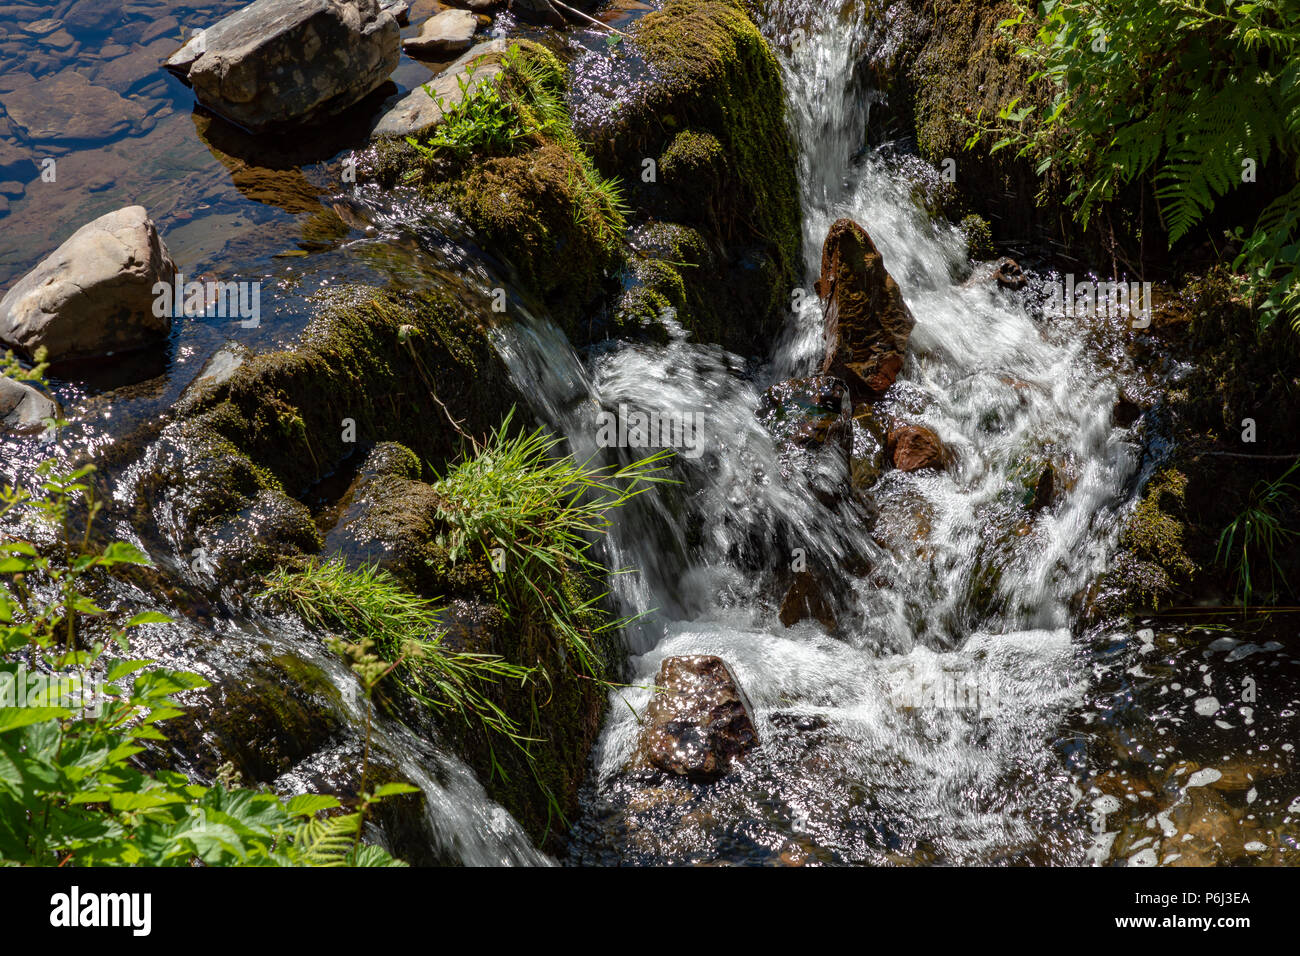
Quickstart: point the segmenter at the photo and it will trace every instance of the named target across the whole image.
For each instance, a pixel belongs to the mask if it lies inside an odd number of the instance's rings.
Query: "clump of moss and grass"
[[[574,132],[565,99],[565,70],[554,54],[539,44],[523,40],[512,43],[500,61],[500,73],[476,84],[471,71],[464,80],[464,98],[448,108],[441,123],[399,145],[382,147],[392,155],[380,161],[391,173],[401,167],[400,177],[434,200],[449,203],[470,226],[489,251],[512,267],[526,286],[543,300],[559,323],[580,339],[588,336],[577,324],[589,306],[610,291],[621,262],[627,210],[619,180],[602,175]]]
[[[135,509],[145,528],[151,522],[181,553],[221,551],[216,571],[227,565],[245,575],[266,569],[279,557],[315,553],[323,544],[305,502],[314,486],[346,466],[356,449],[394,439],[408,443],[422,459],[443,461],[453,457],[467,436],[484,437],[511,412],[517,393],[485,327],[450,292],[439,289],[404,291],[341,287],[321,297],[318,312],[294,347],[247,357],[225,381],[192,389],[177,405],[176,416],[149,450],[135,490]]]
[[[444,595],[417,596],[387,571],[330,561],[279,570],[268,579],[268,591],[286,600],[312,624],[372,641],[377,653],[389,663],[406,698],[442,714],[441,725],[457,739],[489,789],[543,844],[558,838],[574,805],[588,754],[598,732],[609,685],[621,671],[615,636],[624,622],[609,612],[602,584],[606,571],[592,548],[610,522],[610,513],[661,478],[661,455],[621,467],[597,468],[556,454],[557,441],[542,432],[515,434],[507,422],[429,486],[438,524],[427,560],[449,581]],[[448,633],[447,599],[467,596],[465,577],[450,583],[462,566],[474,567],[479,599],[496,609],[470,646]]]
[[[601,167],[635,185],[634,204],[660,222],[681,224],[703,236],[713,258],[713,274],[683,272],[687,285],[697,284],[712,306],[694,317],[697,337],[746,353],[775,336],[787,313],[788,292],[801,279],[801,211],[795,167],[795,150],[785,122],[785,93],[780,68],[770,48],[743,6],[730,0],[672,0],[637,22],[632,42],[655,81],[642,85],[632,99],[584,134],[594,143]],[[658,176],[646,183],[642,175],[646,158],[655,159]],[[726,282],[731,293],[719,301],[709,283]]]
[[[409,139],[380,141],[368,157],[371,172],[385,185],[406,182],[459,213],[485,251],[506,263],[578,345],[612,334],[644,334],[668,305],[692,336],[748,354],[776,335],[786,316],[789,291],[801,276],[801,214],[795,168],[795,151],[784,120],[785,99],[779,64],[744,7],[733,0],[670,0],[666,7],[639,20],[630,41],[611,50],[612,65],[635,62],[645,65],[645,82],[629,80],[627,96],[602,114],[586,114],[577,128],[566,101],[566,70],[553,53],[537,43],[513,42],[491,79],[463,78],[464,94],[438,125]],[[684,259],[664,259],[680,273],[668,283],[686,285],[689,309],[679,309],[669,289],[646,277],[625,239],[628,222],[670,224],[694,233],[703,249]],[[647,161],[655,164],[656,174],[645,179]]]
[[[1152,424],[1171,451],[1168,461],[1149,480],[1122,536],[1114,569],[1100,580],[1108,611],[1130,612],[1179,606],[1223,604],[1259,609],[1295,598],[1300,575],[1300,497],[1296,493],[1294,407],[1300,396],[1300,343],[1282,322],[1261,329],[1238,280],[1222,267],[1186,283],[1134,353],[1139,364],[1162,368],[1177,360],[1184,369],[1152,412]]]

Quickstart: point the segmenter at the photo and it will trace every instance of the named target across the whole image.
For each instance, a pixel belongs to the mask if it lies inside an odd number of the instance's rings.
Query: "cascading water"
[[[869,230],[917,320],[906,367],[878,411],[930,427],[956,452],[957,465],[942,474],[887,472],[871,494],[880,510],[874,539],[863,511],[851,503],[826,504],[799,481],[782,480],[779,447],[755,415],[765,386],[811,372],[821,341],[821,306],[808,294],[767,366],[757,371],[720,349],[676,335],[668,347],[621,343],[582,364],[559,332],[537,319],[502,331],[501,348],[524,393],[536,397],[536,412],[566,438],[579,461],[597,455],[597,411],[618,408],[700,422],[699,457],[678,456],[673,472],[681,485],[652,491],[616,517],[608,544],[612,564],[642,571],[613,579],[625,612],[644,615],[629,635],[633,687],[617,692],[595,759],[595,777],[575,839],[575,861],[812,858],[839,861],[1081,860],[1083,840],[1069,838],[1079,796],[1052,745],[1064,714],[1081,700],[1086,680],[1066,628],[1068,599],[1099,566],[1118,531],[1117,510],[1137,457],[1109,420],[1116,385],[1085,356],[1080,329],[1035,321],[1024,302],[987,284],[961,284],[968,265],[962,236],[916,207],[908,178],[879,156],[858,156],[867,117],[866,92],[853,81],[867,26],[856,4],[840,11],[801,1],[773,5],[764,29],[784,56],[793,133],[799,144],[809,282],[817,275],[821,239],[835,218],[851,217]],[[667,656],[705,653],[724,657],[749,696],[762,745],[744,770],[709,788],[661,788],[651,801],[625,773],[659,663]],[[814,556],[852,610],[835,638],[810,621],[783,628],[757,563],[790,561],[796,548]],[[1055,508],[1028,519],[1019,469],[1051,461],[1065,490]],[[874,567],[868,578],[842,573],[851,558],[865,556]]]

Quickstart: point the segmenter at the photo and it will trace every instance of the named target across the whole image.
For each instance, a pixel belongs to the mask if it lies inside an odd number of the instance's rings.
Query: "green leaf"
[[[286,810],[293,816],[313,816],[321,811],[338,808],[342,805],[336,797],[318,794],[301,794],[290,799],[286,805]]]
[[[2,707],[0,711],[0,733],[47,721],[53,721],[70,718],[73,714],[71,709],[59,707]]]
[[[380,799],[392,796],[420,792],[419,788],[407,783],[395,782],[391,782],[382,785],[374,790],[370,795],[372,799]]]
[[[149,611],[137,614],[130,619],[124,626],[124,628],[130,628],[146,624],[159,623],[172,623],[174,619],[169,616],[160,612]]]

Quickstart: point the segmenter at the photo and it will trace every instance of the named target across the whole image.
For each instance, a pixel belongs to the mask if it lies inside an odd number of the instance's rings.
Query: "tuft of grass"
[[[1252,490],[1246,507],[1222,530],[1214,558],[1233,573],[1237,583],[1237,593],[1242,599],[1244,609],[1249,607],[1260,575],[1258,567],[1261,562],[1268,573],[1268,592],[1270,599],[1276,596],[1279,574],[1285,582],[1285,572],[1277,558],[1277,552],[1287,538],[1296,536],[1297,532],[1282,525],[1283,513],[1295,503],[1300,487],[1288,479],[1300,468],[1299,460],[1274,481],[1259,481]]]
[[[407,694],[429,707],[453,710],[463,718],[480,720],[486,727],[521,743],[527,740],[516,723],[484,693],[482,685],[502,680],[529,681],[534,669],[512,664],[499,656],[458,651],[444,645],[446,632],[439,627],[439,606],[404,589],[389,573],[369,565],[350,570],[340,558],[322,563],[314,562],[298,569],[278,568],[266,578],[266,593],[286,602],[310,625],[327,630],[344,630],[361,645],[372,645]]]
[[[444,541],[453,562],[474,553],[486,555],[498,570],[498,588],[505,588],[500,603],[508,614],[532,614],[550,626],[586,673],[598,678],[604,665],[593,645],[595,635],[626,625],[626,619],[609,619],[598,607],[605,594],[584,600],[575,594],[574,579],[603,576],[605,569],[590,552],[594,541],[610,526],[609,513],[657,483],[671,480],[664,476],[669,450],[627,465],[599,468],[554,454],[560,440],[539,429],[527,435],[510,436],[508,418],[472,455],[434,483],[444,503],[439,515],[451,528]]]
[[[408,136],[406,141],[427,157],[435,157],[445,153],[462,160],[476,153],[491,155],[505,155],[514,151],[515,145],[529,134],[503,84],[492,79],[474,85],[475,64],[471,64],[457,79],[461,94],[460,102],[450,105],[427,84],[423,88],[443,112],[443,119],[425,143],[413,136]]]
[[[575,220],[581,226],[592,229],[601,243],[606,246],[616,246],[622,239],[627,229],[627,220],[630,210],[626,202],[621,181],[601,176],[586,152],[579,152],[579,171],[576,181],[569,184],[577,199],[575,206]]]

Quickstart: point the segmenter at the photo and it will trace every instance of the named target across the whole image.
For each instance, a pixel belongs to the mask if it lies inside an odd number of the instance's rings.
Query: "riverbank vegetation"
[[[183,713],[182,694],[208,686],[201,676],[129,657],[133,632],[142,627],[169,623],[167,615],[143,611],[124,621],[92,597],[96,579],[126,568],[150,566],[148,557],[126,541],[96,545],[92,525],[102,506],[92,490],[93,465],[70,468],[51,457],[35,469],[33,488],[0,488],[0,521],[33,523],[30,539],[7,536],[0,546],[0,864],[51,866],[135,865],[164,866],[217,865],[397,865],[384,848],[362,842],[364,824],[376,801],[415,789],[399,782],[365,790],[346,806],[337,797],[311,794],[285,800],[272,792],[247,789],[225,780],[206,787],[173,770],[149,770],[146,758],[166,740],[165,721]],[[44,367],[21,370],[9,357],[0,373],[39,383]],[[380,674],[362,683],[368,700]],[[50,419],[50,429],[66,423]]]
[[[349,566],[341,558],[313,559],[269,573],[265,591],[291,607],[314,629],[370,644],[392,672],[399,699],[392,702],[395,712],[409,714],[413,704],[435,718],[443,731],[462,741],[472,763],[486,775],[488,787],[542,839],[563,821],[610,687],[623,670],[616,637],[627,621],[611,613],[605,587],[606,568],[593,549],[610,523],[610,514],[665,477],[667,451],[628,464],[602,467],[559,453],[559,440],[541,430],[518,433],[511,415],[431,484],[433,540],[422,558],[430,567],[408,578],[429,582],[473,581],[468,591],[455,587],[429,598],[409,590],[390,573],[369,565]],[[490,623],[463,627],[446,605],[469,598],[479,604]]]
[[[1002,134],[990,149],[1017,147],[1042,177],[1043,195],[1061,195],[1083,229],[1100,216],[1119,253],[1141,266],[1141,246],[1158,238],[1172,247],[1183,241],[1209,241],[1240,277],[1240,293],[1255,308],[1262,327],[1284,317],[1300,331],[1300,9],[1288,0],[1263,0],[1253,3],[1191,2],[1191,0],[1049,0],[1034,7],[1025,5],[1001,26],[1013,36],[1028,22],[1034,33],[1017,53],[1038,67],[1028,80],[1038,95],[1016,95],[1001,107],[994,129]],[[1139,248],[1118,251],[1120,238]]]

